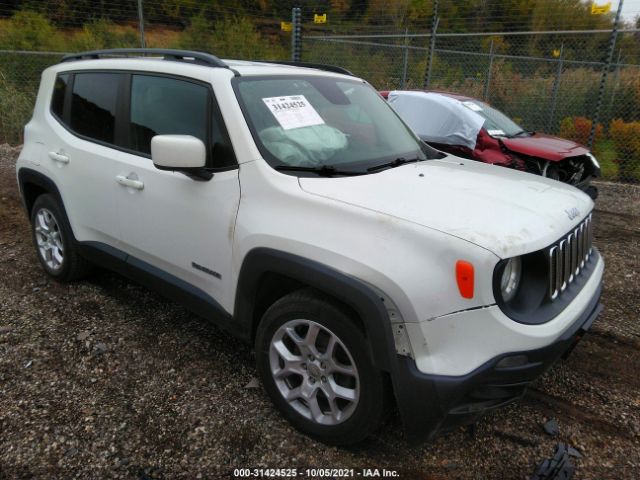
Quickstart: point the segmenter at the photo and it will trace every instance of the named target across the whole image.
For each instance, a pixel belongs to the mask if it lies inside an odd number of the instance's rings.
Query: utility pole
[[[143,6],[142,1],[144,0],[138,0],[138,12],[139,24],[140,36],[141,48],[146,48],[145,36],[144,27]]]
[[[598,97],[595,111],[592,120],[592,124],[587,146],[592,149],[596,131],[597,123],[599,122],[601,110],[608,73],[610,69],[613,58],[617,36],[619,22],[623,5],[623,0],[619,0],[619,3],[616,15],[614,21],[611,33],[609,47],[602,73],[601,78]]]
[[[292,36],[291,53],[292,55],[291,60],[294,62],[301,62],[301,51],[302,47],[301,42],[301,7],[293,7],[292,10]]]
[[[559,91],[561,83],[562,74],[564,58],[564,43],[562,43],[560,49],[559,57],[557,65],[556,76],[553,84],[552,95],[552,100],[548,122],[547,127],[547,133],[552,133],[555,119],[555,115]]]
[[[488,101],[490,85],[491,81],[492,73],[493,62],[494,52],[494,41],[492,38],[490,44],[489,61],[488,68],[485,82],[483,98],[486,101]]]
[[[425,90],[429,87],[431,79],[432,65],[435,52],[436,34],[439,21],[438,12],[438,0],[434,0],[434,7],[430,40],[430,45],[428,51],[427,65],[425,74],[424,85]]]
[[[408,29],[406,26],[405,31],[404,45],[403,60],[403,70],[401,84],[401,88],[404,89],[406,85],[407,80],[408,68],[408,58],[409,54],[408,43]]]

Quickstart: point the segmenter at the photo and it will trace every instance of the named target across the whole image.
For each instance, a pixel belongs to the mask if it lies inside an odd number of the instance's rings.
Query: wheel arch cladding
[[[246,255],[239,274],[234,316],[242,325],[242,329],[252,341],[262,313],[271,303],[284,295],[300,288],[311,287],[339,301],[355,312],[364,327],[368,342],[368,348],[374,365],[381,370],[390,371],[396,354],[392,336],[391,325],[382,300],[367,286],[356,279],[318,262],[282,251],[266,248],[256,248]],[[277,285],[267,285],[265,294],[265,281],[282,282]]]
[[[50,178],[39,172],[28,168],[21,168],[18,173],[18,182],[24,206],[29,217],[34,204],[37,197],[47,193],[53,195],[66,218],[66,211],[59,191],[56,185]]]

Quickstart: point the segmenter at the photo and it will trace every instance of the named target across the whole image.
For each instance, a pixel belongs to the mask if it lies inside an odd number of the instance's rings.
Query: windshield
[[[468,101],[464,101],[463,104],[480,115],[486,120],[483,126],[491,136],[504,136],[511,137],[523,131],[521,127],[504,114],[485,103],[477,100],[470,100]]]
[[[266,160],[274,167],[330,167],[365,173],[367,167],[401,158],[405,160],[427,160],[427,149],[402,122],[375,90],[361,81],[327,77],[305,76],[294,77],[288,76],[272,77],[241,77],[237,79],[236,92],[257,144]]]

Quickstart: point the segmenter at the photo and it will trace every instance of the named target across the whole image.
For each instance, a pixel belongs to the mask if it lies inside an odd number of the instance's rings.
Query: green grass
[[[610,180],[616,180],[618,177],[618,165],[616,161],[617,153],[613,141],[609,139],[604,139],[596,143],[594,150],[596,152],[596,156],[601,167],[602,178]]]
[[[23,143],[23,130],[24,126],[29,120],[31,116],[35,99],[35,92],[28,92],[18,89],[11,83],[6,81],[6,77],[0,69],[0,144],[6,143],[15,145]]]

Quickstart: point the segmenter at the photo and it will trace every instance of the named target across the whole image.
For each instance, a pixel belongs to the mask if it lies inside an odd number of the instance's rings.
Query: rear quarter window
[[[71,105],[70,126],[72,130],[81,135],[103,142],[115,144],[116,111],[120,74],[104,73],[77,73],[74,78]]]
[[[53,90],[51,102],[51,110],[55,115],[61,119],[63,119],[64,103],[66,96],[67,89],[70,77],[69,74],[60,74],[56,79]]]

